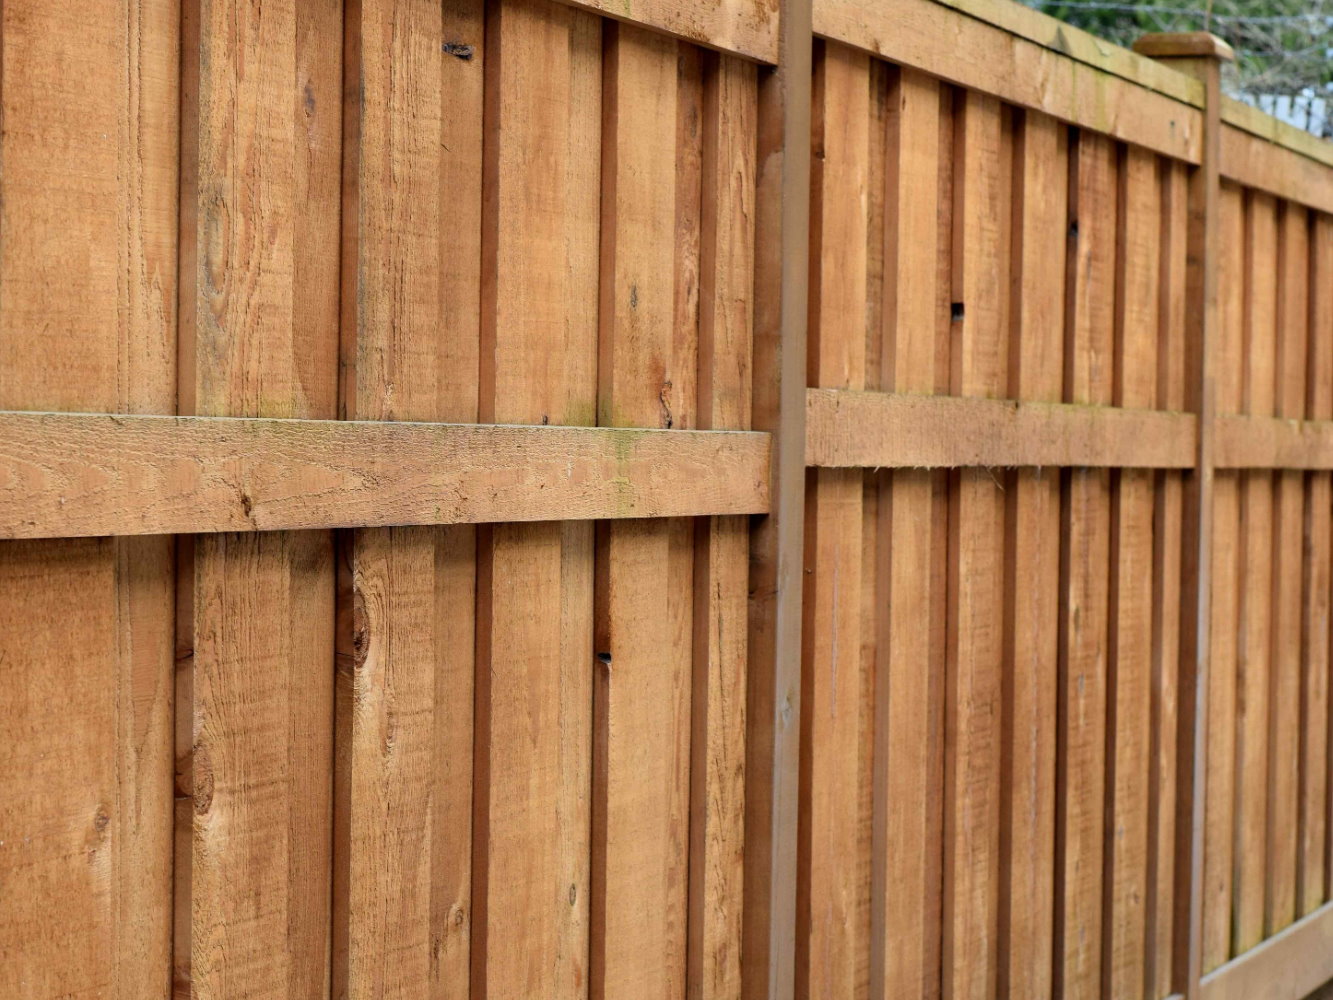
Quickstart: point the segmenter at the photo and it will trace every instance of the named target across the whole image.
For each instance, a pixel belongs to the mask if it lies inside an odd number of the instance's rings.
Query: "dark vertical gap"
[[[1053,996],[1058,1000],[1064,997],[1066,862],[1069,791],[1068,748],[1070,722],[1068,714],[1069,684],[1069,619],[1074,610],[1071,605],[1072,565],[1071,540],[1073,475],[1083,474],[1068,468],[1060,470],[1060,517],[1059,604],[1057,628],[1057,707],[1054,912],[1053,935]],[[1079,174],[1081,133],[1071,126],[1068,131],[1067,231],[1064,308],[1064,400],[1072,402],[1074,391],[1075,329],[1077,310],[1080,193]]]
[[[1121,597],[1122,493],[1123,469],[1112,469],[1109,473],[1110,519],[1110,539],[1107,629],[1107,680],[1105,692],[1104,779],[1101,978],[1103,996],[1112,996],[1112,957],[1114,953],[1114,934],[1116,794],[1117,763],[1116,752],[1119,718],[1118,700],[1120,647],[1119,622]],[[1112,406],[1124,406],[1126,316],[1124,307],[1129,249],[1125,239],[1128,191],[1127,147],[1118,143],[1115,148],[1115,216],[1112,222],[1115,244],[1113,322]]]
[[[172,975],[173,996],[191,993],[193,816],[194,633],[195,537],[181,534],[175,544],[174,693],[174,784]],[[183,0],[180,11],[179,132],[176,387],[178,415],[193,415],[196,409],[196,322],[199,72],[200,0]],[[0,43],[0,59],[5,47]]]
[[[593,735],[591,809],[589,840],[591,851],[589,874],[589,1000],[605,1000],[606,914],[606,875],[608,714],[612,648],[611,642],[609,576],[612,536],[610,523],[598,521],[594,530],[593,616],[594,642],[592,731]],[[617,97],[619,25],[610,19],[602,21],[602,57],[601,200],[599,246],[599,307],[596,384],[598,426],[613,426],[613,402],[614,280],[619,114]]]
[[[1003,472],[1004,505],[1002,635],[999,865],[998,871],[997,984],[999,1000],[1009,1000],[1012,939],[1011,910],[1026,901],[1015,901],[1012,896],[1014,789],[1015,693],[1017,662],[1017,593],[1020,587],[1017,549],[1020,477],[1030,476],[1030,470],[1009,469]],[[1024,217],[1027,150],[1027,112],[1011,108],[1014,134],[1010,180],[1010,229],[1008,381],[1007,394],[1012,400],[1022,397],[1023,271],[1025,242]]]
[[[1159,964],[1164,960],[1157,948],[1159,923],[1171,917],[1158,912],[1159,863],[1161,850],[1160,830],[1163,813],[1159,762],[1164,749],[1164,685],[1167,671],[1173,668],[1170,651],[1165,648],[1165,615],[1160,601],[1152,602],[1151,635],[1152,677],[1150,687],[1148,838],[1145,913],[1145,997],[1155,994]],[[1159,245],[1156,409],[1170,409],[1171,385],[1172,316],[1171,308],[1173,257],[1179,250],[1173,239],[1173,220],[1176,213],[1171,161],[1158,157],[1156,179],[1159,195]],[[1153,475],[1153,585],[1156,593],[1164,593],[1167,554],[1165,542],[1169,512],[1167,508],[1167,485],[1178,474],[1157,469]]]

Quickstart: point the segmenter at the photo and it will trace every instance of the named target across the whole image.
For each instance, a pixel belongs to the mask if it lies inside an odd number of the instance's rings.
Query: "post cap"
[[[1235,53],[1231,46],[1220,38],[1208,32],[1195,32],[1146,34],[1134,42],[1132,51],[1153,58],[1214,58],[1224,61],[1234,61]]]

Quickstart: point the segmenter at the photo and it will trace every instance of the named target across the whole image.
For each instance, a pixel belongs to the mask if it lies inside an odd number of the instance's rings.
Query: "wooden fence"
[[[1153,36],[1124,52],[1005,0],[580,0],[8,0],[0,20],[0,997],[449,998],[1290,998],[1333,978],[1333,804],[1329,682],[1333,586],[1333,148],[1219,95],[1224,47],[1208,36]]]

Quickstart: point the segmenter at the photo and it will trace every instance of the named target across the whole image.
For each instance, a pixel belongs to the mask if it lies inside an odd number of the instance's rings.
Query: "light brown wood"
[[[713,5],[703,5],[686,0],[634,0],[633,4],[619,0],[560,0],[567,3],[628,24],[666,33],[689,42],[771,64],[778,63],[779,41],[779,0],[731,0]]]
[[[173,540],[151,538],[3,544],[0,552],[0,729],[6,733],[0,766],[0,994],[18,997],[97,995],[124,1000],[168,997],[171,987]],[[177,4],[150,1],[92,9],[68,2],[10,2],[0,12],[3,57],[0,204],[0,405],[16,409],[78,409],[89,406],[124,412],[174,411],[179,19]]]
[[[1176,158],[1197,164],[1201,155],[1202,117],[1199,110],[1018,36],[929,0],[899,0],[891,5],[868,0],[820,0],[814,7],[814,31],[819,35],[851,45],[895,63],[922,70],[959,85]]]
[[[1106,765],[1106,704],[1111,498],[1109,473],[1099,469],[1077,468],[1069,473],[1062,528],[1061,595],[1063,647],[1060,652],[1059,740],[1064,752],[1057,765],[1056,991],[1069,999],[1098,996],[1101,987],[1103,870]],[[1070,221],[1077,238],[1070,241],[1066,280],[1065,400],[1082,405],[1106,405],[1113,399],[1114,311],[1116,244],[1116,155],[1112,142],[1081,132],[1075,149],[1071,149]]]
[[[333,995],[424,997],[466,990],[470,932],[471,776],[475,544],[471,528],[402,527],[361,529],[340,537],[335,868]],[[482,54],[479,4],[434,5],[403,0],[366,0],[350,5],[346,17],[343,187],[342,412],[347,419],[376,421],[476,419],[476,387],[442,373],[449,362],[462,366],[477,356],[477,235],[474,226],[480,210],[479,172]],[[443,42],[475,46],[465,71]]]
[[[1207,745],[1203,765],[1206,769],[1202,883],[1200,891],[1199,973],[1210,971],[1231,957],[1231,927],[1234,879],[1236,754],[1235,745],[1238,651],[1236,622],[1239,614],[1239,474],[1220,473],[1214,484],[1215,517],[1209,542],[1212,561],[1210,647],[1208,670]],[[1244,238],[1243,204],[1239,189],[1224,187],[1219,197],[1216,244],[1219,295],[1215,353],[1216,409],[1219,414],[1236,414],[1242,407],[1243,250]],[[1213,438],[1213,461],[1225,469],[1227,416],[1218,416]],[[1198,975],[1190,977],[1196,991]]]
[[[1196,107],[1203,107],[1203,88],[1196,80],[1173,70],[1135,51],[1110,44],[1105,40],[1038,10],[1003,0],[936,0],[942,4],[1093,67]]]
[[[1199,996],[1204,1000],[1247,1000],[1260,996],[1274,1000],[1301,1000],[1333,977],[1333,904],[1326,904],[1306,917],[1207,975],[1203,980]]]
[[[796,972],[798,996],[852,995],[858,973],[858,798],[862,716],[860,695],[863,527],[863,477],[860,470],[819,470],[808,480],[803,645],[801,786],[803,814],[800,829]],[[865,384],[867,267],[867,190],[870,153],[870,58],[845,46],[828,44],[816,58],[813,97],[812,245],[809,379],[815,385],[859,388]]]
[[[1153,576],[1154,478],[1147,470],[1122,469],[1113,474],[1111,565],[1112,582],[1108,660],[1108,774],[1105,858],[1107,888],[1104,936],[1103,995],[1126,998],[1143,997],[1146,985],[1149,838],[1152,653],[1152,609],[1157,598]],[[1114,398],[1116,405],[1152,408],[1157,402],[1162,200],[1155,156],[1131,147],[1123,153],[1119,166]]]
[[[1265,418],[1238,415],[1217,418],[1218,468],[1251,469],[1293,469],[1326,470],[1333,468],[1333,423],[1325,420],[1298,421],[1272,417]]]
[[[885,591],[876,595],[877,628],[869,637],[876,645],[873,794],[871,986],[889,995],[938,996],[941,854],[943,648],[942,643],[946,595],[937,570],[944,550],[935,528],[945,507],[940,487],[944,474],[902,470],[880,480],[877,516],[879,578]],[[884,314],[882,318],[884,343],[877,383],[902,391],[931,392],[937,388],[937,272],[941,255],[950,251],[939,232],[941,209],[947,210],[948,192],[940,183],[941,162],[947,162],[951,150],[941,140],[941,89],[935,79],[904,69],[887,88],[886,200],[882,234]]]
[[[747,630],[737,626],[748,617],[749,526],[746,518],[728,517],[696,522],[691,791],[690,932],[687,995],[692,1000],[724,1000],[741,995],[747,711]],[[752,404],[755,158],[757,75],[752,67],[736,58],[723,56],[705,61],[702,150],[698,425],[709,428],[744,428],[751,425]]]
[[[1007,482],[1006,620],[1004,690],[999,971],[1001,997],[1047,996],[1051,993],[1053,965],[1059,601],[1061,474],[1057,468],[1017,470]],[[1064,366],[1063,318],[1065,241],[1068,225],[1068,140],[1066,130],[1051,118],[1030,111],[1022,120],[1015,157],[1014,247],[1010,395],[1019,399],[1058,402],[1062,397]]]
[[[1292,923],[1297,914],[1297,873],[1300,830],[1299,800],[1302,771],[1300,756],[1301,726],[1292,723],[1302,719],[1301,693],[1302,681],[1301,643],[1292,639],[1301,634],[1302,572],[1305,519],[1305,476],[1300,470],[1285,470],[1274,476],[1273,573],[1273,619],[1269,729],[1268,888],[1265,909],[1265,934],[1270,935]],[[1290,204],[1281,206],[1278,218],[1276,348],[1275,378],[1276,390],[1275,409],[1279,417],[1298,420],[1305,415],[1309,274],[1308,222],[1304,209]]]
[[[1132,48],[1134,52],[1152,58],[1185,58],[1208,57],[1228,61],[1235,60],[1235,54],[1230,45],[1215,35],[1205,31],[1196,32],[1162,33],[1143,35],[1135,41]]]
[[[257,535],[211,534],[198,540],[181,564],[178,596],[179,738],[191,732],[180,791],[193,797],[192,852],[177,855],[177,872],[188,866],[190,922],[174,945],[178,961],[188,956],[189,987],[198,998],[262,994],[281,996],[321,993],[329,988],[330,894],[334,592],[332,540],[328,532]],[[187,164],[182,191],[183,244],[190,248],[181,269],[180,412],[210,416],[333,418],[337,412],[338,195],[328,180],[339,169],[340,15],[326,7],[246,4],[244,8],[203,0],[185,9],[182,160]]]
[[[1305,514],[1306,557],[1302,579],[1303,601],[1301,660],[1304,670],[1302,685],[1300,844],[1298,857],[1297,914],[1305,917],[1327,899],[1329,808],[1329,775],[1328,771],[1330,604],[1333,588],[1333,527],[1326,513],[1333,508],[1333,478],[1324,472],[1308,475]],[[1306,273],[1309,291],[1306,417],[1317,420],[1333,418],[1333,220],[1319,215],[1312,217],[1309,233],[1310,256]]]
[[[597,1000],[629,995],[666,999],[683,995],[686,979],[691,645],[692,532],[685,523],[635,521],[603,526],[597,540],[594,689],[594,736],[590,995]],[[689,367],[696,357],[686,341],[684,357],[678,355],[674,269],[677,250],[676,176],[679,44],[630,25],[606,26],[603,74],[603,132],[598,423],[604,426],[674,427],[696,404],[673,393],[678,368]]]
[[[774,433],[770,516],[752,520],[748,642],[746,779],[742,991],[745,1000],[791,1000],[794,992],[799,781],[805,468],[803,458],[810,209],[811,59],[809,0],[781,0],[779,29],[780,63],[773,73],[759,73],[756,166],[753,427]]]
[[[563,998],[587,996],[590,800],[592,757],[592,525],[552,523],[498,525],[482,535],[478,622],[477,705],[476,871],[472,987],[476,996],[514,997],[532,994]],[[600,135],[601,20],[555,4],[519,0],[492,5],[487,19],[489,128],[487,137],[482,412],[483,418],[555,424],[593,423],[596,403],[598,173],[594,156]],[[507,947],[514,926],[526,927],[523,948]]]
[[[1258,943],[1265,936],[1265,913],[1269,877],[1267,862],[1270,725],[1269,709],[1272,677],[1273,477],[1269,471],[1251,470],[1241,474],[1241,540],[1237,722],[1236,877],[1232,940],[1237,955]],[[1277,206],[1273,198],[1250,191],[1246,198],[1244,261],[1246,289],[1243,331],[1242,404],[1246,413],[1261,417],[1274,415],[1276,382]]]
[[[1333,166],[1333,144],[1320,136],[1263,112],[1258,108],[1231,97],[1223,96],[1220,111],[1223,122],[1328,166]]]
[[[1328,182],[1329,166],[1291,149],[1267,140],[1236,126],[1224,125],[1221,131],[1221,172],[1224,177],[1250,188],[1255,188],[1324,212],[1333,212],[1333,193]]]
[[[819,389],[807,395],[807,464],[822,467],[912,468],[985,467],[1072,467],[1188,468],[1193,466],[1197,420],[1190,414],[1118,407]]]
[[[1002,485],[986,470],[965,469],[951,477],[948,586],[949,626],[946,681],[944,822],[943,995],[978,1000],[993,995],[997,979],[1000,819],[1002,639],[1005,501]],[[1011,124],[996,98],[968,93],[955,110],[954,178],[953,295],[966,309],[954,332],[959,341],[952,357],[951,389],[961,396],[994,397],[1006,392],[1008,382],[1009,322],[1006,278],[1010,261]]]
[[[612,429],[356,422],[4,413],[0,452],[0,537],[59,537],[110,534],[198,533],[392,525],[479,523],[493,521],[683,516],[764,512],[768,504],[768,436],[757,432],[693,431],[673,433]],[[491,484],[478,490],[479,476]]]

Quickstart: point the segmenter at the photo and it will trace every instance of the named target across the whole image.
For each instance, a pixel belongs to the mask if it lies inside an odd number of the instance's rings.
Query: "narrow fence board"
[[[889,996],[938,997],[939,982],[940,805],[942,789],[942,736],[943,652],[937,638],[943,633],[945,598],[938,571],[944,547],[936,529],[945,506],[940,473],[901,471],[880,479],[876,529],[883,594],[878,595],[878,628],[871,638],[876,645],[872,843],[872,899],[871,988]],[[941,87],[933,78],[905,69],[887,89],[886,200],[883,223],[884,338],[877,384],[903,391],[932,392],[938,387],[937,272],[948,242],[940,240],[940,214],[948,208],[948,190],[941,183],[941,167],[951,152],[941,140]]]
[[[1184,104],[929,0],[899,0],[891,5],[870,0],[819,0],[814,6],[814,26],[816,34],[859,48],[887,60],[927,72],[948,81],[1178,159],[1198,164],[1201,153],[1202,116],[1198,108]]]
[[[1238,650],[1236,848],[1235,908],[1232,931],[1233,950],[1240,954],[1264,938],[1268,875],[1267,871],[1270,695],[1272,674],[1273,476],[1269,471],[1252,470],[1241,473],[1240,602]],[[1250,191],[1246,198],[1244,260],[1246,291],[1243,317],[1242,406],[1252,416],[1273,416],[1276,382],[1277,204],[1271,197]]]
[[[1149,850],[1147,921],[1147,991],[1160,998],[1171,994],[1179,958],[1175,941],[1189,917],[1181,918],[1183,900],[1189,899],[1189,858],[1177,858],[1177,834],[1193,824],[1178,821],[1182,810],[1193,803],[1181,791],[1179,768],[1194,756],[1192,750],[1182,754],[1179,744],[1181,716],[1192,718],[1197,706],[1192,699],[1182,710],[1185,678],[1194,674],[1184,668],[1183,645],[1197,643],[1197,633],[1190,631],[1194,617],[1182,614],[1191,604],[1187,596],[1190,577],[1184,552],[1191,538],[1186,523],[1187,473],[1161,470],[1156,477],[1153,541],[1153,576],[1157,597],[1153,603],[1153,683],[1151,712]],[[1161,252],[1159,287],[1157,406],[1170,410],[1184,410],[1195,395],[1187,391],[1190,318],[1190,194],[1189,169],[1183,164],[1158,160],[1162,187]]]
[[[1054,922],[1055,800],[1061,474],[1056,468],[1017,470],[1008,481],[1005,656],[1000,955],[1001,997],[1049,997],[1052,987]],[[1014,260],[1010,392],[1017,399],[1059,401],[1062,397],[1064,365],[1063,331],[1065,242],[1068,223],[1068,130],[1050,118],[1031,111],[1023,119],[1015,153]]]
[[[468,527],[440,529],[416,525],[359,529],[340,536],[338,642],[333,995],[420,997],[466,989],[470,935],[471,779],[475,539]],[[414,3],[409,0],[365,0],[348,6],[344,100],[342,293],[342,416],[365,421],[476,419],[476,388],[461,382],[457,369],[476,361],[479,256],[475,225],[479,212],[480,82],[486,55],[462,68],[441,43],[481,41],[480,5]]]
[[[513,426],[18,413],[0,413],[0,538],[286,530],[313,528],[762,513],[768,506],[768,435],[755,432]]]
[[[1292,722],[1302,719],[1301,615],[1305,477],[1300,470],[1284,470],[1274,475],[1273,574],[1273,619],[1269,726],[1268,881],[1265,911],[1265,935],[1270,935],[1289,925],[1297,916],[1297,861],[1299,834],[1300,735],[1302,727]],[[1278,216],[1275,405],[1277,416],[1297,420],[1305,415],[1309,256],[1306,212],[1297,205],[1282,205]]]
[[[172,878],[173,541],[159,538],[0,544],[0,862],[0,995],[20,997],[100,996],[122,1000],[163,1000],[171,994]],[[90,8],[63,0],[20,0],[0,9],[2,56],[0,174],[0,407],[31,409],[103,408],[125,412],[174,412],[180,5],[164,0]]]
[[[1104,941],[1103,995],[1127,999],[1144,996],[1146,977],[1150,779],[1149,753],[1151,736],[1152,610],[1156,599],[1152,569],[1154,482],[1150,471],[1123,468],[1113,475],[1111,562],[1111,627],[1108,661],[1108,740],[1105,869],[1107,878]],[[1156,162],[1153,155],[1132,147],[1125,150],[1120,161],[1117,252],[1114,403],[1152,408],[1156,402],[1162,203]]]
[[[943,994],[960,1000],[993,996],[997,980],[1000,821],[1002,638],[1004,568],[1005,498],[1001,484],[985,470],[965,469],[952,475],[949,535],[949,627],[946,680],[944,840]],[[955,112],[953,299],[965,306],[956,325],[951,387],[959,395],[991,397],[1005,393],[1008,384],[1009,322],[1006,279],[1009,264],[1012,123],[997,99],[968,92]]]
[[[200,1000],[224,996],[321,994],[329,989],[333,676],[334,561],[330,533],[255,535],[211,534],[197,542],[180,570],[179,623],[183,673],[178,727],[193,734],[184,793],[192,797],[192,851],[177,855],[177,872],[188,867],[190,919],[174,952],[189,959],[189,987]],[[178,398],[181,412],[209,416],[333,418],[337,411],[339,190],[328,181],[338,173],[342,19],[336,9],[290,3],[233,5],[200,0],[185,6],[182,160],[189,165],[182,188],[181,363]]]
[[[806,502],[801,771],[802,809],[798,862],[796,982],[801,996],[854,996],[858,958],[858,815],[861,730],[865,717],[860,695],[864,475],[858,470],[820,470],[809,473]],[[808,378],[816,385],[859,388],[865,385],[868,222],[871,111],[869,57],[840,44],[820,45],[814,75],[810,337]]]
[[[1192,414],[1103,406],[813,389],[807,395],[807,463],[823,467],[914,468],[1041,466],[1060,467],[1187,468],[1193,467],[1197,420]]]
[[[1325,904],[1314,912],[1204,977],[1200,994],[1201,1000],[1251,1000],[1257,996],[1267,1000],[1301,1000],[1333,978],[1333,904]]]
[[[1231,928],[1234,882],[1237,683],[1240,545],[1239,474],[1222,472],[1215,477],[1212,546],[1211,621],[1207,737],[1201,943],[1202,972],[1223,964],[1231,955]],[[1217,428],[1214,433],[1214,460],[1224,467],[1227,415],[1239,412],[1242,403],[1243,289],[1242,255],[1244,227],[1241,191],[1226,186],[1219,197],[1218,323],[1215,365]]]
[[[742,971],[743,871],[747,720],[747,629],[749,581],[749,524],[742,516],[696,522],[691,749],[690,892],[687,996],[692,1000],[731,1000],[740,996]],[[706,59],[702,113],[698,425],[709,429],[750,427],[752,415],[755,153],[757,74],[753,67],[732,56]]]
[[[693,532],[683,523],[638,521],[598,526],[595,579],[594,752],[592,816],[590,994],[595,1000],[631,995],[667,999],[684,994],[687,951],[691,602]],[[604,38],[598,422],[605,426],[670,427],[696,404],[673,394],[677,370],[694,363],[689,343],[679,344],[674,273],[677,250],[677,121],[682,75],[677,42],[629,25],[607,25]],[[672,442],[687,431],[670,431],[662,436]]]
[[[1059,745],[1063,748],[1057,763],[1056,992],[1070,1000],[1096,997],[1101,989],[1102,947],[1103,852],[1105,805],[1106,704],[1111,498],[1109,474],[1101,469],[1074,468],[1067,475],[1062,523]],[[1114,144],[1100,137],[1081,132],[1070,154],[1070,232],[1066,295],[1065,400],[1078,404],[1103,406],[1112,400],[1116,225],[1116,158]]]
[[[592,743],[592,525],[554,522],[498,525],[482,533],[478,618],[474,919],[472,991],[475,996],[508,997],[532,993],[571,1000],[586,996]],[[600,18],[537,0],[509,0],[488,6],[486,154],[481,418],[561,425],[593,422],[596,386],[601,34]],[[523,948],[506,947],[514,926],[526,927]]]
[[[1330,728],[1329,709],[1330,608],[1333,593],[1333,529],[1329,515],[1333,508],[1333,477],[1326,473],[1308,474],[1305,519],[1306,555],[1303,577],[1302,662],[1304,669],[1301,696],[1303,714],[1301,732],[1301,840],[1298,861],[1298,916],[1308,915],[1328,898],[1329,807],[1331,802],[1328,760]],[[1314,214],[1309,232],[1310,254],[1306,275],[1309,286],[1306,416],[1319,421],[1333,417],[1333,219]]]

